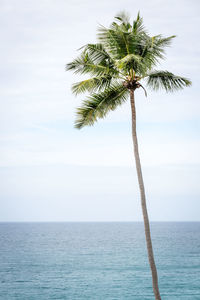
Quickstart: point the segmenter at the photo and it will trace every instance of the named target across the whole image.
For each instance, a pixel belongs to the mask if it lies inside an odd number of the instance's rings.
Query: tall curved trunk
[[[134,96],[134,90],[130,90],[130,100],[131,104],[132,120],[132,135],[134,148],[134,152],[136,167],[141,199],[142,210],[144,222],[145,234],[147,247],[148,255],[149,262],[152,274],[152,281],[153,289],[155,297],[156,300],[161,300],[161,297],[159,291],[158,282],[157,271],[154,259],[152,244],[151,239],[150,228],[147,210],[146,203],[145,191],[143,179],[141,166],[138,148],[138,145],[136,129],[136,114]]]

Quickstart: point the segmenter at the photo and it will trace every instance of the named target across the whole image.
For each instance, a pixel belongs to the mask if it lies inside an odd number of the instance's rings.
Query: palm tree
[[[186,78],[175,75],[167,71],[159,71],[154,69],[161,59],[164,59],[165,47],[169,46],[175,36],[163,37],[162,35],[150,36],[147,32],[143,25],[143,20],[138,12],[136,20],[131,24],[128,16],[124,11],[115,16],[114,22],[107,28],[100,26],[98,30],[98,43],[94,44],[88,44],[82,47],[80,56],[66,65],[66,70],[72,70],[76,74],[90,74],[90,78],[72,85],[72,92],[76,95],[86,92],[90,93],[83,102],[82,106],[77,109],[77,118],[75,122],[75,127],[79,129],[87,125],[91,126],[96,122],[98,118],[104,118],[110,110],[114,110],[126,101],[129,95],[132,115],[132,134],[136,167],[141,197],[141,201],[149,263],[151,268],[153,289],[156,300],[161,299],[159,291],[158,282],[157,271],[154,259],[149,222],[146,204],[145,191],[139,154],[136,127],[135,92],[138,88],[143,88],[146,96],[148,96],[142,82],[146,83],[146,86],[156,91],[162,88],[167,92],[172,92],[191,85],[191,81]]]

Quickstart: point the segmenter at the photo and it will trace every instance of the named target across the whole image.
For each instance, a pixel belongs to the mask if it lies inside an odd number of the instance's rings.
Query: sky
[[[0,67],[0,207],[0,222],[14,221],[142,221],[139,192],[135,168],[131,135],[131,122],[129,101],[116,111],[111,113],[92,127],[86,127],[80,131],[74,128],[75,109],[84,99],[84,95],[76,97],[71,93],[71,84],[80,80],[79,76],[65,71],[65,64],[73,60],[80,53],[76,50],[88,43],[95,43],[98,24],[108,26],[119,11],[126,10],[134,20],[139,10],[151,35],[161,34],[165,36],[176,35],[172,47],[167,49],[167,58],[158,68],[192,79],[193,86],[173,94],[149,91],[146,99],[142,90],[136,92],[137,126],[140,151],[147,196],[147,204],[151,221],[200,221],[200,187],[199,183],[200,167],[200,137],[199,64],[200,60],[199,21],[200,2],[196,0],[169,0],[165,1],[155,0],[128,1],[124,0],[97,1],[87,0],[37,0],[33,1],[23,0],[0,0]]]

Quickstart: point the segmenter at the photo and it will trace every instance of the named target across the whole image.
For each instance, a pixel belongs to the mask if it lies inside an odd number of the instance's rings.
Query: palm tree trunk
[[[152,281],[153,289],[155,297],[156,300],[161,300],[160,294],[159,291],[158,282],[157,271],[154,259],[152,244],[151,239],[150,228],[147,210],[146,203],[145,191],[143,179],[141,166],[138,148],[137,134],[136,131],[136,114],[134,96],[134,90],[130,90],[130,97],[132,116],[132,134],[134,149],[134,153],[138,179],[141,198],[142,212],[143,214],[145,233],[148,255],[149,262],[152,274]]]

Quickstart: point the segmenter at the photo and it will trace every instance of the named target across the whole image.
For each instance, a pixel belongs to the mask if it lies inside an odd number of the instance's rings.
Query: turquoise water
[[[0,299],[38,300],[49,299],[92,299],[110,300],[123,299],[127,300],[134,299],[139,300],[154,299],[151,284],[151,277],[147,259],[146,248],[142,223],[0,223]],[[171,300],[179,299],[190,300],[200,299],[200,223],[151,223],[152,236],[159,278],[159,283],[162,299]]]

